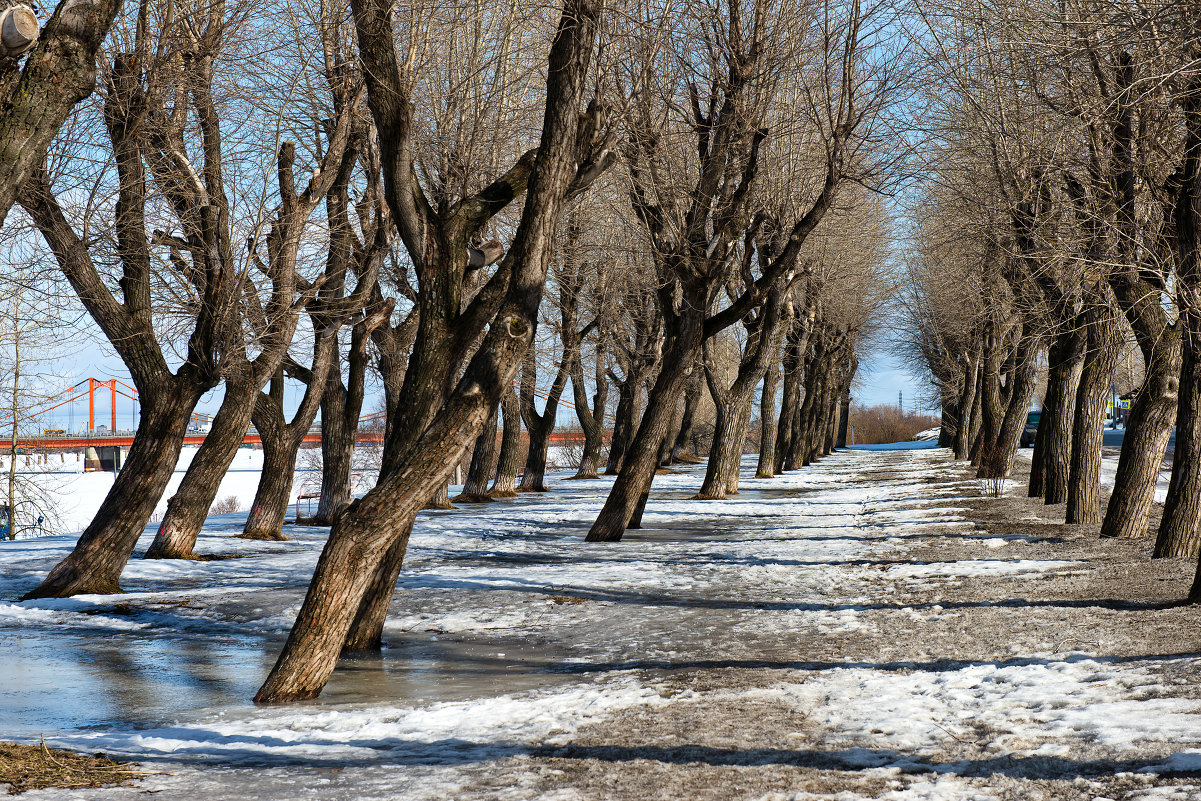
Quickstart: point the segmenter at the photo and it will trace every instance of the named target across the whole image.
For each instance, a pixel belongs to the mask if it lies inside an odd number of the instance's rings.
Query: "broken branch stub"
[[[36,43],[39,33],[37,17],[31,9],[22,5],[14,5],[0,12],[0,58],[15,58],[26,52]]]

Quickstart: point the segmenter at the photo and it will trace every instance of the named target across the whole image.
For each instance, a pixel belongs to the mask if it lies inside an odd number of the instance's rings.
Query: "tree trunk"
[[[977,474],[979,478],[1001,478],[1011,475],[1016,451],[1024,428],[1033,391],[1036,368],[1036,355],[1040,345],[1024,325],[1019,332],[1012,356],[1007,362],[1005,384],[1007,394],[1001,395],[999,370],[991,392],[993,398],[985,400],[983,409],[985,416],[980,465]]]
[[[956,430],[953,446],[956,460],[966,460],[970,458],[972,439],[971,435],[977,403],[977,397],[980,380],[979,379],[980,351],[978,346],[974,353],[966,356],[964,383],[959,401],[960,417],[959,424]]]
[[[605,359],[602,347],[598,343],[595,366],[595,391],[593,395],[591,410],[589,410],[587,390],[583,377],[583,359],[572,360],[571,377],[574,402],[577,414],[585,439],[583,456],[576,473],[572,478],[579,479],[598,478],[600,458],[603,448],[604,415],[608,392],[608,383],[605,371]]]
[[[838,424],[837,431],[832,449],[847,448],[848,431],[850,416],[850,410],[851,398],[849,385],[845,385],[839,393],[838,418]]]
[[[699,408],[703,387],[702,383],[703,377],[699,370],[695,370],[686,386],[684,394],[684,406],[680,424],[673,443],[671,459],[673,463],[689,463],[694,464],[700,461],[696,455],[693,441],[695,437],[697,412]]]
[[[1197,530],[1201,515],[1201,99],[1190,96],[1183,103],[1187,132],[1182,184],[1178,192],[1174,212],[1178,261],[1176,285],[1179,317],[1175,327],[1181,329],[1182,364],[1180,373],[1176,439],[1170,485],[1153,555],[1157,558],[1181,556],[1196,559],[1201,552],[1201,533]]]
[[[386,552],[367,590],[348,631],[343,648],[343,652],[360,653],[379,651],[382,647],[382,634],[396,584],[399,578],[412,529],[412,522],[407,529]]]
[[[144,558],[185,559],[192,558],[194,546],[225,475],[245,437],[258,387],[248,380],[227,380],[224,398],[208,432],[187,470],[175,494],[169,499],[166,512],[153,541]]]
[[[124,465],[98,511],[81,536],[71,554],[58,563],[40,585],[25,595],[22,600],[83,594],[121,593],[119,582],[120,575],[175,469],[192,411],[201,396],[210,386],[176,379],[154,388],[139,386],[143,410],[135,437]]]
[[[775,473],[794,468],[789,459],[792,451],[792,445],[795,422],[801,406],[801,396],[806,365],[803,350],[804,341],[800,332],[801,322],[794,321],[787,335],[785,353],[782,364],[783,378],[781,409],[777,426],[775,461]]]
[[[1072,445],[1071,441],[1077,394],[1084,360],[1084,334],[1079,327],[1079,319],[1073,318],[1070,332],[1059,337],[1050,350],[1052,371],[1048,386],[1048,398],[1052,400],[1044,406],[1043,416],[1047,414],[1047,406],[1051,409],[1044,459],[1044,502],[1049,505],[1066,502],[1069,470]]]
[[[495,480],[489,492],[490,497],[513,497],[517,494],[515,489],[516,479],[520,457],[521,432],[521,423],[518,398],[514,390],[510,389],[502,398],[501,411],[503,425],[500,452]]]
[[[1113,488],[1101,529],[1101,537],[1137,538],[1147,535],[1147,522],[1177,409],[1181,355],[1180,330],[1173,328],[1163,328],[1162,335],[1152,349],[1149,359],[1145,359],[1146,373],[1143,384],[1131,406]]]
[[[546,419],[540,420],[534,428],[528,428],[529,443],[523,476],[517,488],[517,492],[548,492],[545,482],[545,476],[550,437],[554,427],[554,419],[553,415]]]
[[[1077,393],[1066,515],[1066,523],[1101,523],[1101,491],[1099,478],[1105,407],[1122,344],[1119,323],[1112,308],[1099,304],[1097,308],[1087,309],[1085,315],[1088,350]]]
[[[713,446],[710,451],[705,476],[699,492],[695,498],[699,500],[719,500],[738,493],[739,471],[751,408],[751,397],[733,399],[728,403],[718,407]]]
[[[675,445],[683,428],[683,418],[686,411],[685,403],[682,399],[676,406],[668,426],[667,432],[660,446],[659,464],[664,467],[670,466],[673,462]]]
[[[559,401],[565,388],[578,344],[567,345],[560,359],[556,375],[547,392],[543,412],[539,413],[536,408],[535,396],[536,364],[532,348],[523,366],[521,394],[521,414],[527,429],[529,440],[525,470],[517,492],[546,492],[545,473],[550,438],[555,426]],[[566,323],[575,326],[574,317]]]
[[[322,469],[320,497],[316,512],[311,521],[314,525],[332,525],[338,513],[349,505],[352,499],[351,479],[357,432],[357,420],[350,422],[347,417],[346,393],[338,371],[331,370],[323,391],[321,403],[321,445]],[[357,409],[353,417],[358,416]]]
[[[488,495],[487,487],[495,472],[497,460],[497,434],[498,422],[495,413],[485,425],[475,443],[466,481],[462,493],[455,498],[455,502],[472,503],[490,502],[494,500]]]
[[[288,540],[282,531],[285,521],[293,483],[299,443],[292,447],[283,415],[281,402],[282,392],[277,395],[260,392],[252,419],[259,433],[263,448],[263,467],[252,505],[240,537],[248,539],[276,541]]]
[[[760,447],[756,473],[756,478],[770,478],[775,475],[776,453],[776,432],[777,428],[776,407],[776,394],[780,376],[780,365],[778,360],[773,360],[764,377],[760,398]]]
[[[965,424],[964,415],[959,406],[958,398],[954,399],[945,398],[942,402],[938,442],[936,447],[953,449],[957,431]]]
[[[687,368],[696,364],[701,354],[701,339],[703,331],[703,315],[690,307],[675,322],[675,328],[665,344],[661,369],[648,399],[647,406],[616,480],[604,505],[585,540],[592,542],[614,542],[620,540],[642,496],[648,493],[656,470],[660,445],[665,435],[678,398],[688,378]]]
[[[641,381],[641,377],[627,373],[625,380],[619,386],[618,403],[615,412],[615,422],[605,474],[614,475],[619,473],[629,444],[636,435],[638,426],[637,415]]]
[[[1045,471],[1048,435],[1050,424],[1050,416],[1046,414],[1045,399],[1044,406],[1040,415],[1032,448],[1032,455],[1030,476],[1028,484],[1028,498],[1041,498],[1045,493]]]

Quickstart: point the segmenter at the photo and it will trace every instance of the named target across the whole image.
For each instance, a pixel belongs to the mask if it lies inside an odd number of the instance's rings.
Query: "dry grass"
[[[49,788],[75,789],[127,784],[134,779],[147,774],[128,763],[119,763],[101,754],[90,756],[48,747],[43,742],[39,745],[23,745],[0,741],[0,785],[8,784],[8,794],[14,795],[30,790]]]
[[[937,417],[904,412],[896,407],[884,405],[865,407],[853,405],[849,421],[854,428],[854,440],[856,444],[874,444],[910,441],[919,432],[940,425]]]

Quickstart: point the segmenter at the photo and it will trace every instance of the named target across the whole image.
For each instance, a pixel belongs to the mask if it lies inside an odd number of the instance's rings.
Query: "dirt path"
[[[1099,799],[1201,799],[1196,782],[1201,756],[1171,756],[1201,745],[1201,710],[1196,679],[1201,653],[1196,609],[1176,605],[1191,579],[1191,564],[1149,561],[1147,542],[1101,542],[1094,526],[1068,526],[1047,522],[1062,511],[1022,498],[981,498],[967,471],[930,453],[859,452],[816,467],[823,480],[781,499],[795,516],[790,535],[834,542],[845,537],[864,551],[848,562],[797,562],[795,591],[761,599],[753,585],[737,591],[761,611],[733,624],[745,634],[735,641],[697,643],[696,651],[668,660],[612,665],[612,669],[640,669],[662,697],[580,729],[561,747],[534,749],[471,790],[482,796],[507,797],[514,770],[537,795],[600,799],[808,799],[812,798]],[[713,577],[712,594],[734,591],[735,577]],[[791,628],[777,619],[785,609],[805,613]],[[764,540],[756,559],[774,560],[772,543]]]

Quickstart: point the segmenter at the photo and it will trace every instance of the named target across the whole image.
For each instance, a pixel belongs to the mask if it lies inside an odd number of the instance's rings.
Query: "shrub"
[[[929,415],[909,413],[890,405],[882,405],[867,407],[853,405],[851,409],[850,423],[854,428],[854,443],[859,444],[876,444],[909,441],[920,432],[939,425],[939,419]]]
[[[241,511],[241,504],[236,496],[230,495],[218,500],[210,509],[210,515],[216,515],[234,513]]]

